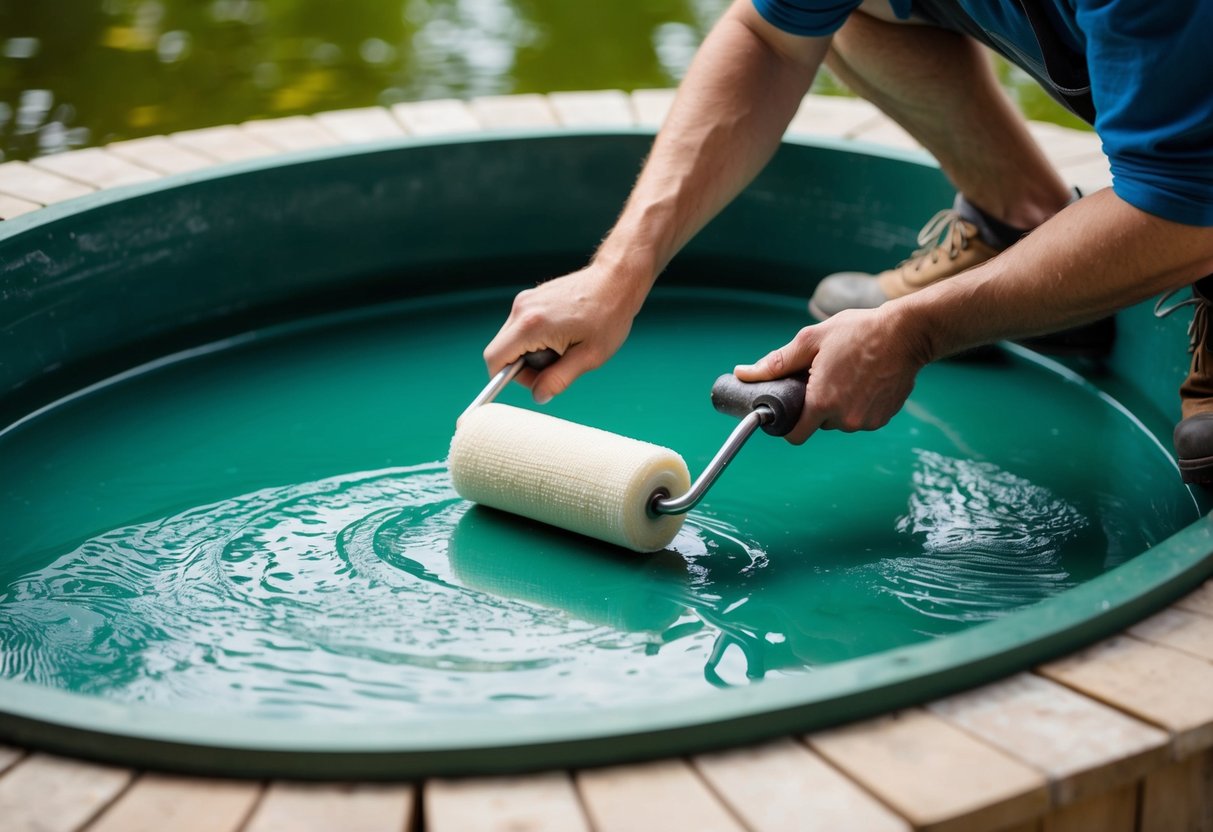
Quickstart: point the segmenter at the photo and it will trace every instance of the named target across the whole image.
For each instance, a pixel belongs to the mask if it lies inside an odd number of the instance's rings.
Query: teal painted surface
[[[694,514],[666,554],[647,558],[469,506],[453,493],[443,461],[454,418],[484,379],[477,351],[510,302],[507,294],[483,299],[455,294],[347,325],[260,339],[140,375],[61,405],[0,436],[0,544],[7,553],[0,577],[0,669],[6,677],[111,699],[176,706],[184,712],[345,721],[494,713],[531,715],[672,700],[852,659],[963,630],[1065,591],[1126,561],[1198,516],[1167,455],[1133,422],[1087,389],[1018,360],[941,364],[926,370],[904,413],[877,434],[822,433],[802,449],[760,435]],[[551,407],[555,415],[678,448],[699,471],[731,428],[706,402],[711,380],[732,364],[761,354],[805,322],[798,299],[681,290],[653,300],[622,354]]]
[[[684,752],[833,724],[987,681],[1112,633],[1171,600],[1209,574],[1210,523],[1178,480],[1165,449],[1167,373],[1180,372],[1167,344],[1184,323],[1122,316],[1122,344],[1145,344],[1081,375],[1013,349],[995,363],[945,363],[926,370],[906,412],[877,435],[822,434],[801,449],[758,435],[717,485],[671,552],[644,560],[453,502],[440,467],[453,417],[484,381],[479,354],[517,287],[581,262],[612,217],[650,138],[630,134],[494,137],[472,142],[402,142],[246,164],[95,196],[0,225],[0,398],[4,517],[5,667],[44,684],[0,679],[0,735],[16,742],[141,765],[260,775],[385,777],[582,765]],[[935,171],[904,154],[788,145],[758,181],[674,265],[622,354],[549,408],[559,416],[676,447],[698,471],[732,424],[710,410],[706,392],[716,374],[781,342],[804,321],[800,304],[821,274],[840,267],[874,268],[901,254],[948,187]],[[98,388],[45,411],[39,409],[147,360],[253,329],[262,334]],[[404,598],[457,599],[454,642]],[[370,305],[354,322],[267,329],[320,311]],[[458,716],[417,719],[429,705],[459,701]],[[519,697],[552,695],[571,677],[572,705]],[[533,654],[503,632],[535,635]],[[587,674],[560,677],[564,660]]]
[[[304,311],[354,306],[383,296],[424,295],[456,288],[525,285],[583,264],[616,215],[652,141],[651,134],[625,130],[613,135],[581,136],[571,132],[488,136],[476,141],[399,141],[227,166],[146,185],[114,189],[0,223],[0,416],[12,419],[73,389],[163,353],[166,345],[193,345]],[[828,143],[820,149],[787,145],[750,188],[689,245],[664,279],[670,283],[748,285],[759,268],[764,288],[791,293],[807,292],[819,276],[842,267],[876,268],[912,248],[917,230],[950,192],[944,179],[918,155],[892,151],[857,154]],[[818,229],[810,242],[803,230]]]

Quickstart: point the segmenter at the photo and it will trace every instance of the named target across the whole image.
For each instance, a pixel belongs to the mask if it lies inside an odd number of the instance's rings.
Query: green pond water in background
[[[0,159],[21,159],[124,139],[249,120],[442,97],[613,88],[626,90],[676,86],[705,34],[727,4],[726,0],[651,0],[623,3],[591,3],[569,0],[119,0],[0,0]],[[1010,93],[1031,118],[1082,127],[1018,70],[1000,62],[997,67]],[[817,92],[845,92],[824,72],[814,83]]]
[[[684,697],[790,674],[956,632],[1031,605],[1117,566],[1198,517],[1167,453],[1128,416],[1082,383],[1015,355],[926,367],[905,409],[878,433],[821,432],[800,448],[758,433],[694,513],[668,551],[645,557],[468,504],[454,495],[444,463],[455,417],[486,380],[478,350],[501,322],[511,291],[428,298],[262,332],[118,379],[55,405],[0,434],[0,676],[120,701],[158,703],[187,711],[348,721],[405,716],[577,712]],[[673,447],[699,472],[735,423],[711,409],[707,395],[714,376],[781,343],[805,322],[801,300],[760,294],[659,289],[618,356],[545,408],[554,415]],[[502,400],[532,407],[516,385]]]

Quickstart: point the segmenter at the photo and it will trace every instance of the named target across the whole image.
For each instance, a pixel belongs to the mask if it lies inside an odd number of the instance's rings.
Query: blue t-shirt
[[[1213,42],[1213,0],[1051,0],[1050,17],[1059,24],[1058,33],[1067,44],[1086,57],[1096,114],[1095,125],[1111,164],[1114,191],[1125,201],[1152,214],[1188,225],[1213,226]],[[861,0],[752,0],[760,15],[781,30],[801,36],[824,36],[838,30]],[[1040,50],[1031,27],[1016,0],[957,0],[958,5],[979,25],[1014,45],[1021,52],[1039,60]],[[897,17],[908,18],[912,12],[912,0],[888,0]]]

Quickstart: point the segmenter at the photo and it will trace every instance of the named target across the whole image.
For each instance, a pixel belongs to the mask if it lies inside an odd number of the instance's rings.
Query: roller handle
[[[526,366],[533,370],[540,371],[552,365],[561,357],[559,353],[553,349],[549,348],[541,350],[527,353],[521,357]]]
[[[785,436],[794,428],[803,411],[807,381],[807,372],[797,375],[771,381],[749,383],[741,381],[733,374],[722,374],[713,385],[711,393],[712,404],[720,412],[741,419],[763,406],[769,408],[775,416],[762,425],[762,430],[773,436]]]
[[[496,397],[514,378],[521,370],[525,366],[537,371],[542,370],[554,363],[560,358],[560,354],[552,349],[549,348],[527,353],[502,369],[489,381],[487,385],[476,397],[464,412],[465,414],[476,408],[493,401]]]

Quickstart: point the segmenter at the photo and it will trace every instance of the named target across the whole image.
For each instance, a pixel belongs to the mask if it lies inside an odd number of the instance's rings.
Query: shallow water
[[[940,364],[925,370],[906,409],[882,432],[852,435],[821,433],[800,449],[760,434],[751,441],[665,553],[641,556],[462,502],[452,490],[443,461],[454,418],[484,381],[478,347],[494,332],[508,295],[418,300],[340,322],[265,333],[101,387],[0,434],[0,546],[0,674],[122,701],[156,702],[190,710],[351,720],[414,713],[573,711],[670,699],[812,668],[955,632],[1049,597],[1118,564],[1197,516],[1167,456],[1126,417],[1087,388],[1019,359]],[[797,302],[764,296],[683,291],[658,295],[618,357],[548,407],[555,415],[675,447],[697,473],[733,424],[711,410],[706,394],[716,373],[778,345],[802,323]],[[521,389],[503,398],[524,404]]]

